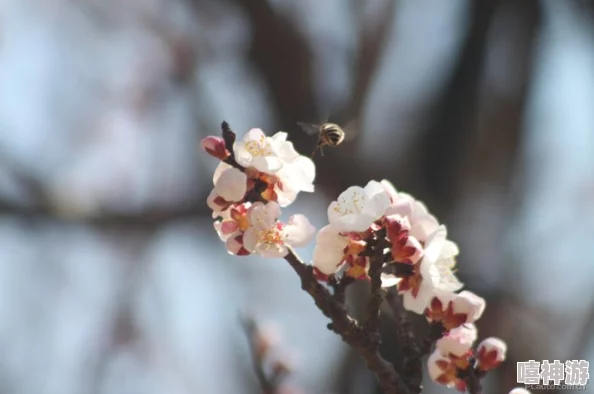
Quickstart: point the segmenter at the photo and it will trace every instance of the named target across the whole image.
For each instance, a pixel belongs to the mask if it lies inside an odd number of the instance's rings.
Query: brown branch
[[[367,331],[360,327],[358,323],[347,313],[344,303],[344,297],[334,297],[329,290],[318,282],[314,274],[312,266],[304,264],[291,248],[289,248],[285,259],[301,279],[301,288],[311,295],[316,305],[331,322],[327,327],[336,333],[362,356],[370,370],[375,376],[385,394],[409,394],[409,391],[401,378],[392,365],[380,356],[379,349],[380,338],[377,330]],[[238,168],[244,170],[234,159],[231,147],[235,139],[235,135],[226,121],[221,126],[224,141],[232,155],[224,161]],[[384,257],[377,251],[383,251],[384,245],[381,240],[386,237],[384,233],[372,247],[371,252],[377,254],[378,257],[373,256],[374,261],[378,260],[380,265],[375,276],[380,280],[375,286],[381,291],[381,282],[380,275]],[[379,326],[379,303],[377,309],[377,317]],[[375,299],[371,304],[375,309]],[[348,284],[345,280],[343,288]],[[260,195],[256,196],[260,202]],[[379,301],[381,304],[381,293]]]
[[[396,331],[398,346],[403,357],[402,364],[402,373],[405,378],[405,382],[411,392],[416,394],[421,392],[422,376],[422,359],[424,353],[419,345],[413,326],[403,306],[400,298],[396,291],[389,291],[385,297],[385,300],[392,310],[396,325]]]
[[[482,392],[481,376],[479,376],[478,371],[471,367],[469,371],[469,374],[466,380],[467,384],[467,390],[469,394],[481,394]],[[474,364],[474,359],[471,359],[471,366]]]
[[[152,230],[177,220],[192,218],[206,215],[208,210],[203,202],[184,206],[180,206],[173,209],[150,209],[140,212],[128,213],[104,212],[88,214],[74,215],[64,215],[50,203],[42,202],[26,206],[17,204],[10,201],[0,200],[0,214],[5,215],[15,215],[25,219],[43,219],[54,220],[63,222],[82,223],[103,228],[112,228]]]
[[[342,304],[336,301],[328,290],[317,281],[313,273],[312,267],[303,263],[291,248],[285,259],[290,265],[300,278],[302,289],[311,295],[316,305],[326,317],[332,320],[331,329],[336,333],[362,356],[368,367],[374,374],[380,386],[385,394],[408,394],[409,390],[391,364],[382,358],[379,352],[376,339],[360,327],[355,320],[350,317]]]
[[[381,274],[383,263],[383,256],[381,254],[372,256],[368,274],[371,279],[371,293],[367,307],[367,316],[364,325],[364,329],[377,337],[377,345],[379,348],[379,335],[380,313],[380,308],[382,301]],[[378,249],[374,248],[374,252]]]
[[[328,283],[333,289],[333,296],[335,300],[341,304],[345,304],[346,289],[350,284],[356,281],[354,278],[345,275],[339,280],[336,279],[336,277],[332,276]]]

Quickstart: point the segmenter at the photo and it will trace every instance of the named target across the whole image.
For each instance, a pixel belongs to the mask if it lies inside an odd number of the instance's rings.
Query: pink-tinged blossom
[[[340,194],[337,200],[332,202],[328,209],[328,215],[329,223],[336,227],[340,232],[362,232],[368,229],[372,224],[376,220],[383,216],[386,209],[389,205],[390,201],[388,196],[379,182],[375,181],[371,181],[363,188],[356,186],[350,187]]]
[[[429,357],[427,362],[429,377],[435,382],[450,388],[455,388],[461,391],[466,391],[466,385],[465,381],[459,378],[459,371],[468,369],[469,363],[467,359],[447,356],[442,354],[438,349],[436,349]]]
[[[304,246],[309,242],[315,233],[315,229],[304,215],[295,215],[291,216],[286,225],[278,222],[281,212],[280,206],[275,202],[270,202],[266,204],[258,202],[253,204],[248,215],[250,225],[244,234],[243,241],[244,247],[249,251],[253,253],[257,253],[265,257],[277,258],[286,256],[288,252],[288,247],[293,246],[297,247]]]
[[[455,260],[450,257],[444,258],[442,253],[446,244],[446,228],[442,225],[430,236],[426,243],[422,258],[419,263],[414,266],[414,274],[405,278],[399,282],[398,287],[399,293],[403,295],[403,306],[407,309],[421,315],[429,305],[436,292],[451,292],[459,290],[463,285],[456,277],[452,270],[455,265]]]
[[[463,291],[458,294],[452,292],[442,291],[438,291],[434,296],[425,312],[429,320],[443,323],[445,328],[449,330],[459,326],[465,323],[473,323],[482,315],[486,304],[484,299],[469,291]]]
[[[407,218],[410,224],[410,234],[420,241],[425,242],[429,237],[433,233],[438,229],[439,223],[435,217],[429,213],[425,205],[408,194],[402,192],[398,192],[390,182],[386,180],[382,180],[381,185],[385,193],[390,198],[390,204],[385,213],[387,215],[399,215]]]
[[[227,159],[230,155],[230,152],[226,148],[224,140],[220,137],[214,136],[207,136],[206,138],[202,139],[201,143],[201,147],[209,154],[218,159],[223,160]]]
[[[220,213],[218,217],[219,219],[214,222],[214,227],[221,240],[226,241],[232,236],[239,232],[243,233],[249,226],[248,211],[251,204],[249,202],[242,204],[233,206],[225,211]]]
[[[476,359],[477,367],[484,371],[487,371],[495,368],[505,360],[507,349],[505,342],[498,338],[491,337],[482,341],[479,345],[476,352]]]
[[[313,255],[313,265],[318,271],[325,275],[330,275],[336,273],[344,264],[344,251],[349,243],[348,237],[340,235],[340,234],[337,228],[331,225],[327,225],[320,230],[317,235]]]
[[[477,338],[478,334],[477,327],[473,324],[464,324],[447,332],[445,335],[436,342],[436,348],[444,355],[448,356],[452,355],[458,357],[462,357],[468,354]]]

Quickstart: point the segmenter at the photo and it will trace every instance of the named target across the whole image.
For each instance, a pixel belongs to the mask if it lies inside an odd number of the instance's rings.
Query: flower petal
[[[258,243],[258,229],[257,231],[254,227],[250,227],[244,232],[243,237],[243,246],[244,248],[252,253],[256,250],[256,247]]]
[[[255,227],[258,230],[269,230],[275,227],[277,220],[281,214],[281,209],[278,203],[272,201],[265,204],[259,202],[255,203],[250,207],[248,216],[249,216],[251,226]]]
[[[284,257],[288,254],[288,250],[287,246],[281,243],[261,243],[256,246],[256,252],[260,255],[264,257],[271,258],[280,258]]]
[[[242,200],[244,198],[247,188],[247,177],[245,173],[235,168],[229,168],[223,172],[217,180],[215,186],[216,193],[227,201],[231,201],[233,202]]]
[[[257,156],[253,157],[250,164],[254,167],[259,171],[269,174],[274,174],[280,170],[283,166],[282,162],[279,158],[272,156]]]
[[[238,164],[246,168],[250,166],[253,158],[252,154],[246,149],[245,142],[241,141],[237,141],[239,142],[235,142],[233,149],[234,153],[234,157]]]
[[[220,162],[216,169],[215,170],[213,176],[213,185],[215,185],[218,180],[223,173],[227,170],[234,167],[224,162]]]
[[[395,286],[403,279],[395,276],[396,275],[381,273],[381,287],[383,288],[387,288]]]
[[[290,217],[287,224],[282,231],[284,242],[289,245],[297,247],[301,247],[307,245],[311,240],[315,232],[315,228],[304,215],[297,214]]]
[[[446,240],[447,232],[445,226],[441,225],[438,229],[431,234],[427,240],[426,245],[424,252],[424,258],[423,260],[427,259],[430,264],[435,263],[439,258],[444,245]]]
[[[340,236],[337,228],[331,225],[327,225],[320,230],[316,237],[316,243],[313,254],[313,265],[321,272],[326,275],[332,274],[338,271],[340,268],[344,259],[344,248],[348,245],[348,241],[346,237]]]
[[[422,314],[428,306],[433,296],[434,292],[431,286],[429,285],[423,280],[420,285],[417,293],[415,298],[410,290],[403,293],[403,304],[404,308],[408,310],[418,314]]]

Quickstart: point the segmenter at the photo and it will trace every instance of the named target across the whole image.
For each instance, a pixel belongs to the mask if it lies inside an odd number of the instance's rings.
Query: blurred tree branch
[[[419,148],[410,150],[416,154],[427,196],[435,196],[436,201],[428,203],[433,206],[451,206],[460,181],[460,173],[461,159],[468,148],[468,139],[474,132],[476,124],[476,115],[478,108],[479,86],[486,50],[487,34],[501,0],[488,0],[480,2],[470,2],[470,27],[456,66],[449,81],[436,99],[431,112],[434,112],[419,141]]]
[[[267,0],[256,1],[250,0],[234,0],[246,12],[253,30],[253,37],[250,50],[250,58],[260,71],[261,75],[266,81],[272,97],[270,105],[276,108],[282,125],[294,125],[298,121],[318,116],[317,110],[315,106],[315,99],[311,49],[305,39],[298,31],[291,20],[275,11]]]

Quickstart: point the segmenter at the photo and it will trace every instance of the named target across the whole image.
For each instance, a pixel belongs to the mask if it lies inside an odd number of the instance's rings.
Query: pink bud
[[[467,316],[466,322],[470,323],[474,322],[479,319],[484,311],[486,304],[484,299],[469,291],[465,290],[457,294],[453,301],[453,309],[454,313],[459,314],[466,314]]]
[[[463,382],[458,377],[458,368],[451,358],[443,355],[437,348],[429,357],[427,361],[429,377],[435,382],[450,388],[457,387]]]
[[[445,335],[436,342],[436,347],[443,355],[453,355],[459,357],[466,355],[471,349],[477,337],[477,327],[473,324],[465,324],[447,332]]]
[[[507,346],[503,340],[494,337],[490,337],[482,341],[478,346],[476,356],[478,368],[487,371],[495,368],[505,360],[506,356]]]
[[[208,136],[201,140],[201,147],[209,154],[221,160],[225,160],[230,156],[230,152],[226,148],[224,140],[220,137],[214,136]]]
[[[387,230],[387,237],[391,242],[395,242],[399,237],[402,232],[409,232],[411,227],[408,218],[397,214],[393,214],[385,217],[383,221],[385,226]]]

